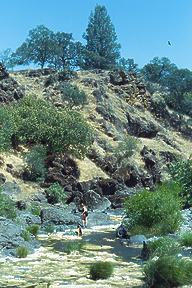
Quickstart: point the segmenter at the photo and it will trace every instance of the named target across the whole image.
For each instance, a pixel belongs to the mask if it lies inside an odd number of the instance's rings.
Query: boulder
[[[149,138],[155,138],[160,129],[157,125],[150,121],[142,117],[140,117],[136,116],[129,112],[127,112],[126,115],[128,121],[127,126],[127,130],[129,134],[138,137]]]
[[[129,83],[128,75],[122,70],[117,70],[119,71],[114,71],[109,73],[110,79],[110,83],[114,85],[124,85]]]
[[[0,185],[4,184],[6,182],[6,178],[4,174],[2,173],[0,173]]]
[[[102,195],[114,195],[117,190],[118,190],[119,186],[119,182],[117,180],[113,179],[99,179],[97,182],[98,187],[101,189]]]
[[[34,251],[34,247],[35,248],[39,247],[39,242],[33,238],[32,237],[30,241],[25,241],[22,236],[21,238],[22,233],[25,229],[25,225],[24,227],[20,222],[19,224],[12,220],[1,217],[0,218],[0,247],[1,253],[7,256],[16,256],[16,248],[20,246],[25,246],[28,250],[30,253]]]
[[[18,100],[24,96],[24,91],[22,87],[11,77],[9,75],[4,66],[0,63],[0,102],[3,103],[8,103],[15,100]]]
[[[7,249],[13,248],[22,245],[24,242],[24,240],[20,235],[22,231],[22,230],[21,226],[17,225],[16,223],[11,220],[4,218],[0,217],[0,249],[6,248]]]
[[[105,213],[98,212],[94,211],[96,212],[90,212],[89,210],[88,219],[88,226],[92,227],[93,226],[102,225],[106,225],[113,224],[113,221],[111,221],[110,216]]]
[[[42,223],[48,223],[58,225],[64,225],[62,224],[70,225],[79,223],[81,221],[80,216],[75,215],[71,213],[71,212],[64,208],[62,207],[50,206],[42,209],[41,212]]]
[[[144,244],[142,243],[147,241],[147,238],[143,235],[133,235],[135,236],[131,236],[130,239],[130,243],[135,244]]]
[[[21,189],[19,185],[15,182],[5,182],[2,186],[2,193],[3,193],[9,196],[13,197],[17,196],[21,193]]]
[[[9,77],[9,73],[7,71],[4,65],[0,62],[0,80],[1,80],[5,79]]]
[[[23,211],[18,211],[18,215],[17,218],[19,221],[20,225],[22,225],[24,227],[29,225],[36,224],[40,225],[41,224],[41,220],[39,216],[34,215],[28,211],[25,211],[21,210]]]
[[[144,146],[140,154],[141,154],[145,163],[145,167],[148,171],[150,175],[152,175],[154,185],[155,183],[159,183],[161,180],[161,172],[158,164],[158,160],[157,160],[155,152],[151,149],[150,149],[146,146]]]
[[[44,182],[44,186],[45,184],[48,188],[52,183],[57,182],[63,187],[69,187],[70,184],[72,188],[74,190],[75,190],[77,185],[77,180],[79,179],[80,173],[79,169],[76,162],[70,157],[66,155],[64,155],[60,157],[55,157],[54,155],[50,155],[47,159],[46,164],[48,168],[48,172],[46,178]],[[66,189],[65,189],[65,190],[69,191]]]
[[[111,202],[105,197],[102,197],[94,191],[92,190],[90,190],[83,195],[84,201],[88,207],[90,209],[94,211],[98,211],[102,212],[109,208],[111,206]]]

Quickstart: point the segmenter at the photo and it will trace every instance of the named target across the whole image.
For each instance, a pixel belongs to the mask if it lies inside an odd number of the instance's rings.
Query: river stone
[[[81,221],[79,216],[75,215],[72,214],[71,211],[70,211],[66,209],[65,211],[65,208],[59,207],[49,206],[51,207],[46,207],[42,209],[42,215],[43,223],[48,223],[57,225],[64,224],[68,225],[75,224],[79,223]]]
[[[111,202],[105,197],[103,197],[103,198],[100,202],[96,204],[95,208],[92,210],[95,211],[102,212],[110,208],[111,204]]]
[[[3,247],[10,248],[11,248],[19,246],[23,244],[24,240],[20,235],[22,231],[22,228],[16,224],[16,223],[11,220],[1,217],[0,218],[0,249],[5,248]]]
[[[90,209],[94,211],[98,211],[102,212],[104,211],[111,206],[111,202],[105,197],[103,197],[97,193],[93,190],[88,190],[84,195],[84,200],[88,207],[88,209]]]
[[[21,225],[25,226],[27,225],[36,224],[40,225],[41,223],[40,217],[39,217],[35,215],[34,215],[28,211],[18,211],[18,215],[17,218]]]
[[[3,193],[9,196],[14,196],[12,197],[16,196],[21,193],[21,189],[17,183],[15,182],[5,182],[2,186],[2,193]]]
[[[110,218],[110,216],[105,213],[97,212],[88,212],[88,226],[90,227],[100,225],[109,225],[113,223]]]
[[[137,244],[143,244],[143,241],[147,241],[147,238],[143,235],[133,235],[135,236],[131,236],[130,239],[130,243]]]

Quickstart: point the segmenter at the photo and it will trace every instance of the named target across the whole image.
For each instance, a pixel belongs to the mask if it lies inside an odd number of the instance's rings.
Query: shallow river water
[[[6,287],[13,288],[21,287],[30,288],[34,287],[39,288],[74,287],[80,288],[87,287],[93,288],[96,287],[100,288],[121,287],[142,287],[142,264],[137,256],[140,254],[140,247],[132,246],[128,246],[115,237],[115,230],[118,224],[114,222],[114,225],[100,226],[96,226],[89,229],[84,229],[82,239],[85,244],[82,250],[74,252],[68,255],[62,251],[62,246],[64,241],[78,239],[78,236],[65,236],[62,232],[54,233],[50,235],[40,235],[41,247],[32,254],[22,259],[11,257],[0,257],[0,288]],[[114,271],[112,276],[108,279],[94,281],[90,279],[89,272],[89,268],[92,263],[100,260],[105,261],[110,261],[114,263]]]

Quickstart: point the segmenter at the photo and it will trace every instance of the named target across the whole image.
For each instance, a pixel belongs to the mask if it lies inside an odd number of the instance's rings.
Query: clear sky
[[[96,4],[100,4],[105,5],[117,32],[118,39],[122,47],[121,52],[123,57],[130,58],[134,58],[135,62],[139,64],[140,67],[147,63],[155,56],[163,57],[167,57],[179,67],[192,69],[192,0],[7,0],[0,0],[0,51],[7,48],[16,49],[26,38],[29,30],[38,25],[42,24],[54,31],[61,31],[73,33],[74,39],[82,41],[82,35],[86,28],[91,10],[93,10]],[[173,44],[170,46],[166,43],[169,41]]]

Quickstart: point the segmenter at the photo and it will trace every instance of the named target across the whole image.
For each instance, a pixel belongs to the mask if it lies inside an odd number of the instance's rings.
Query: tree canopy
[[[117,61],[120,56],[120,51],[119,53],[120,46],[117,42],[117,37],[114,26],[112,23],[110,18],[105,7],[106,6],[96,5],[94,13],[92,11],[90,16],[88,26],[86,32],[83,36],[87,41],[86,45],[85,62],[85,67],[89,68],[93,68],[108,69],[116,65]]]
[[[167,58],[165,57],[161,58],[155,57],[150,63],[145,65],[141,71],[145,79],[146,80],[153,83],[157,83],[161,85],[167,91],[166,97],[166,101],[169,106],[174,109],[187,113],[191,113],[189,107],[192,107],[192,72],[188,69],[180,69]]]
[[[65,110],[63,109],[59,110],[51,104],[43,100],[31,96],[29,97],[25,97],[14,105],[0,108],[0,150],[6,150],[11,148],[15,143],[32,144],[34,145],[39,144],[45,145],[50,152],[59,153],[67,153],[79,157],[83,157],[86,153],[92,143],[92,133],[88,125],[81,115],[76,111]]]

